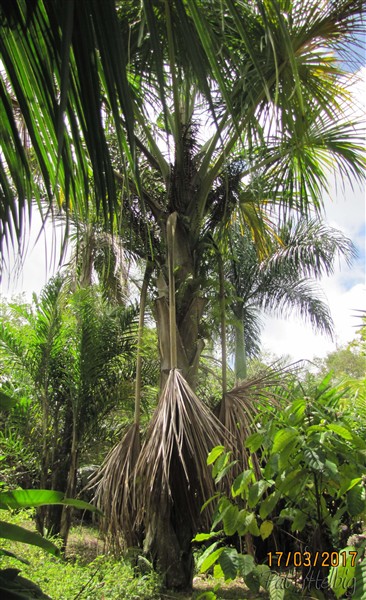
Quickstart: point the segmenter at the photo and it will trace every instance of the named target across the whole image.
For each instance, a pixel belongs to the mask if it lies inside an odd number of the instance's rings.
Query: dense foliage
[[[216,506],[210,533],[196,535],[196,541],[215,540],[205,551],[199,562],[202,573],[216,564],[215,570],[216,576],[231,580],[240,574],[251,589],[258,592],[260,584],[269,591],[271,598],[291,597],[296,591],[296,579],[290,571],[295,566],[301,573],[303,595],[320,588],[325,597],[332,597],[330,589],[339,597],[352,587],[352,598],[362,598],[365,593],[366,539],[362,533],[366,510],[366,488],[365,483],[366,465],[365,420],[360,421],[344,386],[331,387],[330,375],[304,396],[299,389],[292,396],[292,400],[279,411],[261,410],[255,421],[255,431],[244,442],[250,457],[248,468],[237,476],[231,486],[230,494],[220,491],[220,484],[235,465],[222,445],[214,448],[208,458],[208,463],[213,465],[212,473],[219,491],[211,500]],[[259,539],[254,545],[257,553],[248,553],[251,547],[245,543],[247,553],[241,554],[236,551],[234,534],[244,539],[249,535]],[[260,469],[254,467],[254,456],[260,457]],[[287,573],[288,580],[277,576],[280,571]],[[228,547],[224,542],[230,536],[233,542]],[[255,558],[259,563],[265,562],[265,566],[256,566]]]

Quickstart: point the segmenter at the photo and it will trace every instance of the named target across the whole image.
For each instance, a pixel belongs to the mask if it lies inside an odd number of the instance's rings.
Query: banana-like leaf
[[[60,552],[58,547],[50,541],[39,534],[14,524],[8,523],[4,521],[0,521],[0,536],[3,538],[31,545],[37,546],[52,554],[57,556]]]
[[[84,501],[70,498],[65,498],[64,494],[61,492],[49,490],[17,490],[13,491],[0,493],[0,509],[13,509],[31,507],[35,507],[52,504],[61,504],[71,506],[83,510],[88,510],[102,514],[101,511],[94,506]]]

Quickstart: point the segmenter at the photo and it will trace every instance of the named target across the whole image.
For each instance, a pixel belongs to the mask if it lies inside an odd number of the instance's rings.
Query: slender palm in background
[[[140,505],[146,536],[145,542],[163,569],[175,565],[166,575],[169,584],[184,587],[190,584],[192,523],[181,523],[182,515],[193,515],[201,501],[202,458],[193,429],[206,419],[205,408],[196,402],[195,421],[188,426],[182,415],[186,386],[170,374],[172,327],[177,341],[177,366],[194,391],[204,339],[202,319],[206,303],[205,278],[207,253],[212,251],[213,234],[237,219],[262,253],[268,248],[263,206],[277,205],[280,212],[294,210],[306,215],[313,209],[320,211],[330,165],[347,178],[363,178],[365,165],[361,130],[350,113],[350,96],[346,89],[349,78],[337,60],[337,53],[346,57],[350,38],[362,30],[363,0],[354,0],[320,3],[316,0],[252,0],[245,3],[193,0],[126,2],[88,0],[64,2],[59,0],[26,2],[2,3],[2,95],[1,242],[16,243],[23,230],[25,209],[35,202],[45,215],[48,209],[87,221],[91,202],[110,230],[122,232],[125,240],[138,240],[138,250],[143,259],[155,264],[155,309],[161,359],[161,382],[180,387],[176,416],[181,437],[169,460],[166,446],[173,438],[171,431],[159,452],[149,458],[163,471],[165,523],[153,531],[143,516],[145,507]],[[173,212],[177,219],[173,251],[175,259],[175,325],[169,324],[167,222]],[[234,158],[238,167],[235,175],[242,183],[239,193],[229,194],[230,177],[226,174]],[[158,410],[171,410],[171,387],[165,388]],[[18,128],[19,119],[23,120],[29,143],[25,145]],[[147,518],[161,510],[157,494],[154,507],[150,502]],[[176,463],[183,467],[184,477],[173,478]],[[144,486],[155,493],[153,479],[146,479]],[[150,440],[160,430],[150,430],[149,447],[158,447]],[[184,479],[191,493],[180,493]],[[117,144],[109,143],[111,129]],[[143,473],[153,477],[155,468]]]
[[[231,287],[227,292],[227,303],[231,305],[233,320],[232,328],[234,341],[235,373],[237,382],[247,377],[246,357],[258,355],[261,324],[260,319],[262,310],[270,314],[283,315],[297,313],[315,329],[330,336],[334,335],[331,315],[321,291],[316,282],[324,275],[333,273],[336,260],[343,257],[349,265],[355,254],[355,249],[351,241],[340,232],[316,220],[309,221],[303,219],[296,223],[287,222],[279,231],[268,255],[259,260],[254,243],[235,228],[231,230],[230,247],[227,255],[225,276]],[[230,295],[235,296],[230,304]]]
[[[0,363],[3,376],[16,390],[16,397],[25,397],[27,406],[32,401],[35,413],[41,414],[42,431],[38,430],[37,421],[34,417],[34,431],[30,430],[29,435],[41,439],[39,467],[34,475],[41,489],[62,490],[71,498],[76,495],[76,476],[82,446],[90,441],[104,416],[108,414],[122,396],[125,403],[134,373],[133,354],[135,350],[137,322],[135,306],[114,308],[108,305],[94,287],[80,289],[72,293],[62,277],[57,277],[48,283],[32,307],[14,304],[3,308],[2,320],[0,328]],[[70,527],[70,511],[61,505],[38,508],[37,524],[41,532],[61,533],[65,545]]]

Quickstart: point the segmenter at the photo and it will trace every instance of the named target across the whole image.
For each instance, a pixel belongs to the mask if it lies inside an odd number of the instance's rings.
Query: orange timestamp
[[[282,552],[280,551],[267,553],[269,567],[287,567],[291,566],[300,567],[313,567],[317,566],[322,567],[328,567],[349,566],[354,567],[356,562],[358,551],[344,550],[340,552],[334,551],[332,552],[320,551],[312,553],[307,551],[303,552],[298,551],[290,552]]]

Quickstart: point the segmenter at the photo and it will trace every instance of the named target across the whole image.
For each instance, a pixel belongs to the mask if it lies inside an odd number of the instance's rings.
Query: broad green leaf
[[[346,497],[347,501],[347,505],[350,515],[355,516],[360,515],[366,508],[366,489],[361,483],[357,484],[348,491]]]
[[[314,425],[307,427],[306,431],[307,433],[308,438],[310,434],[322,432],[324,433],[324,425]]]
[[[303,418],[305,411],[307,403],[306,399],[301,398],[294,401],[286,410],[289,414],[289,424],[294,426],[299,424]]]
[[[229,499],[223,496],[220,500],[214,515],[211,527],[211,530],[214,530],[216,528],[217,524],[221,522],[226,513],[232,505]]]
[[[213,574],[215,579],[223,579],[225,578],[224,573],[220,564],[216,564],[214,565]]]
[[[267,520],[262,522],[259,529],[261,538],[264,540],[270,536],[273,530],[274,526],[272,521]]]
[[[255,561],[253,557],[253,556],[246,554],[244,555],[240,555],[239,558],[239,572],[242,577],[245,578],[252,572],[255,567]]]
[[[245,442],[245,445],[249,450],[252,453],[256,452],[262,445],[264,441],[265,437],[263,433],[254,433],[247,438]]]
[[[291,531],[293,532],[298,531],[302,531],[307,523],[309,518],[307,514],[300,510],[295,510],[294,515],[294,519],[291,525]]]
[[[298,445],[299,447],[300,438],[297,436],[290,440],[288,444],[284,447],[278,455],[278,462],[279,470],[286,469],[290,461],[291,456],[291,464],[294,464],[295,461],[293,457],[297,455],[297,462],[299,462]]]
[[[213,464],[212,473],[212,478],[216,478],[226,466],[228,464],[230,457],[230,452],[224,452],[218,456]]]
[[[285,580],[278,575],[277,574],[273,574],[269,582],[268,591],[270,600],[283,600],[285,596]]]
[[[243,509],[239,511],[239,512],[237,520],[237,532],[239,536],[241,536],[245,535],[248,531],[247,520],[248,512],[244,509]]]
[[[39,546],[41,548],[54,555],[58,555],[60,552],[58,548],[51,542],[37,533],[28,530],[17,525],[8,523],[0,520],[0,537],[14,541],[16,541],[31,545]]]
[[[316,452],[314,449],[310,448],[305,448],[303,451],[304,458],[306,463],[309,467],[309,468],[320,472],[324,471],[325,464],[319,452]]]
[[[268,496],[261,502],[260,507],[259,514],[262,520],[263,519],[264,519],[271,513],[281,497],[281,492],[277,489],[275,492]]]
[[[325,465],[327,473],[334,477],[338,474],[338,469],[337,464],[332,461],[328,459],[325,460]]]
[[[339,490],[339,494],[338,492],[339,497],[351,489],[363,479],[360,477],[358,477],[351,480],[348,480],[344,481]]]
[[[235,579],[237,575],[239,566],[239,556],[235,548],[225,548],[220,557],[219,558],[219,563],[222,569],[226,581]]]
[[[236,460],[229,463],[223,467],[215,478],[215,484],[217,484],[221,481],[237,462]]]
[[[343,426],[334,423],[327,425],[327,428],[335,433],[344,439],[348,441],[352,441],[352,433],[347,429]]]
[[[279,455],[277,454],[273,455],[273,453],[268,459],[264,468],[263,473],[264,478],[268,479],[273,477],[276,473],[278,473],[280,469],[279,466]]]
[[[299,469],[291,471],[283,478],[278,478],[276,483],[279,490],[282,494],[287,494],[291,490],[295,489],[299,482],[305,480],[307,477],[306,471],[305,473],[303,469]]]
[[[351,584],[353,589],[352,600],[364,600],[366,596],[366,558],[364,558],[360,564],[359,562],[356,566],[354,582]]]
[[[220,542],[216,541],[207,548],[197,560],[197,568],[199,572],[200,570],[202,565],[205,560],[214,552]]]
[[[222,547],[215,550],[207,556],[203,562],[202,563],[199,572],[202,573],[206,572],[214,563],[216,563],[225,549],[225,548]]]
[[[237,506],[231,504],[225,512],[223,519],[223,525],[224,531],[226,535],[231,536],[235,534],[237,530],[237,524],[239,511]]]
[[[238,495],[242,495],[248,488],[248,484],[253,478],[253,469],[248,469],[243,472],[237,476],[233,483],[231,492],[233,498],[237,497]]]
[[[274,438],[272,449],[273,454],[279,453],[292,441],[298,437],[298,431],[293,428],[285,428],[277,432]]]
[[[254,572],[257,574],[260,584],[264,589],[268,589],[268,587],[270,580],[272,576],[272,573],[268,565],[257,565]]]
[[[255,594],[258,594],[260,587],[260,583],[258,574],[256,573],[254,569],[248,573],[244,578],[245,583],[249,589],[249,590]]]
[[[192,540],[192,542],[201,542],[206,541],[213,538],[217,537],[221,532],[212,532],[208,533],[200,533],[195,536]]]
[[[225,447],[223,446],[217,446],[212,449],[207,458],[207,465],[209,465],[215,462],[218,457],[225,451]]]
[[[249,533],[250,533],[255,536],[259,536],[260,534],[255,514],[251,513],[247,516],[246,520],[246,524],[248,528]]]
[[[248,504],[250,508],[252,508],[256,505],[263,494],[268,488],[270,485],[267,481],[263,480],[260,480],[255,483],[249,488],[248,499]]]
[[[51,504],[59,504],[71,506],[83,510],[88,510],[102,514],[101,511],[94,506],[84,501],[74,499],[66,498],[62,492],[47,490],[17,490],[10,492],[0,492],[0,509],[12,509],[34,507]]]

